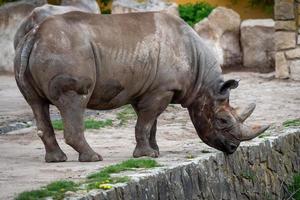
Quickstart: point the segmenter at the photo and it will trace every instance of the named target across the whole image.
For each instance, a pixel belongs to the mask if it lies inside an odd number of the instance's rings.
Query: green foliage
[[[100,0],[100,3],[105,5],[106,6],[113,0]]]
[[[101,13],[102,14],[111,14],[111,10],[109,5],[112,3],[112,0],[97,0],[98,3],[100,7]]]
[[[255,173],[253,171],[247,170],[248,171],[243,171],[240,175],[241,177],[246,179],[254,181],[256,178]]]
[[[129,120],[134,119],[136,118],[136,114],[132,107],[129,105],[125,105],[127,106],[124,106],[121,112],[117,113],[117,118],[120,122],[120,125],[124,125],[124,124],[128,123]]]
[[[111,119],[103,120],[104,121],[100,120],[88,119],[84,121],[85,130],[86,129],[98,129],[103,128],[108,126],[112,126],[112,121]],[[56,130],[63,130],[64,128],[62,120],[53,120],[52,123],[53,128]]]
[[[296,119],[288,120],[284,122],[283,123],[284,128],[285,127],[300,126],[300,118],[298,119]]]
[[[261,7],[268,13],[272,13],[273,11],[274,4],[274,0],[248,0],[248,4],[252,7]],[[231,2],[235,4],[239,2],[239,0],[231,0]]]
[[[4,4],[10,2],[14,2],[19,0],[0,0],[0,6]]]
[[[78,185],[72,181],[67,181],[64,180],[60,181],[56,181],[49,184],[45,187],[42,188],[38,190],[28,191],[20,193],[17,197],[16,200],[32,200],[41,199],[47,197],[53,197],[54,200],[60,200],[64,198],[64,193],[67,191],[73,191],[77,190]]]
[[[214,8],[213,6],[205,2],[198,2],[194,4],[189,3],[183,5],[179,5],[179,13],[181,18],[186,21],[189,25],[193,27],[194,25],[195,24],[200,21],[206,17],[211,13]]]
[[[107,8],[108,9],[101,9],[101,14],[111,14],[111,9]]]
[[[289,190],[291,194],[291,197],[293,197],[293,199],[298,200],[300,200],[300,173],[299,173],[295,175],[293,179],[293,183],[289,186]]]
[[[153,168],[159,166],[157,162],[155,160],[149,159],[130,159],[128,160],[123,162],[119,164],[112,165],[104,168],[104,169],[99,172],[91,174],[86,178],[94,180],[103,181],[104,179],[108,179],[110,178],[110,174],[114,173],[118,173],[124,171],[139,168]]]
[[[75,183],[72,181],[68,181],[62,180],[53,182],[42,188],[38,190],[27,191],[21,193],[17,196],[16,200],[32,200],[43,199],[47,197],[51,197],[55,200],[60,200],[64,198],[65,192],[70,191],[76,191],[84,188],[88,190],[95,189],[102,189],[106,190],[112,188],[112,184],[124,182],[128,182],[130,179],[127,177],[111,177],[111,173],[118,173],[123,171],[130,170],[138,168],[151,168],[159,166],[155,160],[147,159],[130,159],[119,164],[108,166],[99,172],[89,175],[86,180],[80,183]]]
[[[257,7],[259,6],[263,8],[266,12],[271,13],[273,12],[274,2],[274,0],[248,0],[249,4],[253,7]]]

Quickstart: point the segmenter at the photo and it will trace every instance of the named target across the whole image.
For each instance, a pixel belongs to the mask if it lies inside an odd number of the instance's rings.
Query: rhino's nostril
[[[229,143],[227,147],[229,149],[227,149],[229,154],[233,153],[233,151],[234,153],[237,148],[239,146],[233,143]]]

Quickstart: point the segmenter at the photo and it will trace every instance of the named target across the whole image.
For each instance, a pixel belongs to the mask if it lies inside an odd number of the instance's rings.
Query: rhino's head
[[[255,104],[250,104],[244,109],[236,109],[232,108],[229,104],[229,90],[237,87],[239,82],[234,80],[230,80],[221,84],[221,85],[218,89],[217,94],[211,94],[200,97],[193,102],[188,108],[190,116],[194,125],[199,136],[204,142],[210,146],[222,151],[230,154],[234,152],[242,141],[250,140],[256,137],[265,131],[270,126],[259,126],[259,125],[250,127],[242,123],[251,115],[255,108]]]

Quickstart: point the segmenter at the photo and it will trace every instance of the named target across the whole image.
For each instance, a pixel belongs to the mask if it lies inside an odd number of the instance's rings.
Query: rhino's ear
[[[228,80],[223,83],[220,88],[220,94],[224,95],[225,94],[226,94],[229,89],[234,89],[238,87],[239,83],[240,80],[236,80],[233,79],[229,80]]]

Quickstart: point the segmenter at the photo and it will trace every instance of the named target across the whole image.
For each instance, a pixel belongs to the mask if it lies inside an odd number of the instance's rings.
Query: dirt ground
[[[44,147],[37,135],[34,127],[19,130],[0,135],[0,199],[12,199],[17,194],[25,190],[35,189],[52,181],[62,179],[71,179],[75,180],[83,178],[88,174],[109,165],[131,158],[135,144],[134,135],[134,129],[135,121],[131,120],[124,125],[120,126],[116,119],[116,115],[121,110],[105,111],[93,112],[96,118],[103,119],[114,119],[114,126],[96,130],[90,130],[86,131],[86,136],[88,141],[93,148],[103,156],[104,161],[93,163],[81,163],[77,162],[77,153],[64,143],[62,133],[58,131],[57,136],[60,145],[68,157],[68,161],[63,163],[44,163]],[[257,104],[255,112],[247,121],[249,123],[270,123],[274,126],[280,125],[283,121],[300,117],[300,82],[285,80],[277,80],[272,78],[272,74],[262,74],[247,72],[226,73],[225,79],[234,78],[241,79],[239,88],[231,91],[231,104],[235,106],[253,102]],[[216,151],[203,144],[197,136],[186,110],[177,105],[175,106],[169,106],[167,110],[160,116],[158,124],[158,142],[161,152],[160,158],[157,159],[160,164],[170,165],[187,160],[187,156],[191,155],[196,156],[206,156],[201,151],[205,149],[213,152]],[[12,76],[0,76],[0,127],[16,121],[26,121],[32,119],[31,111],[18,90]],[[57,116],[57,111],[52,108],[52,116]]]

